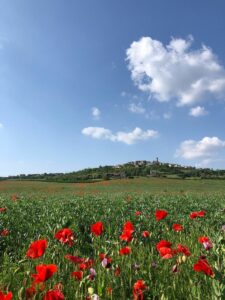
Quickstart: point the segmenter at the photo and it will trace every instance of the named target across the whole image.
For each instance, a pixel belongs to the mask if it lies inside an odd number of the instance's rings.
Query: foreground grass
[[[115,186],[107,193],[78,196],[72,188],[61,186],[53,187],[48,184],[48,191],[41,189],[36,192],[33,188],[34,184],[25,189],[17,189],[17,197],[8,190],[2,191],[0,197],[0,206],[8,209],[0,214],[0,232],[6,228],[9,232],[8,236],[0,236],[0,291],[12,291],[14,299],[26,299],[26,289],[32,285],[32,274],[36,273],[35,267],[40,264],[57,264],[58,270],[50,279],[46,281],[44,290],[38,290],[32,299],[42,299],[46,291],[53,288],[57,284],[62,283],[65,299],[86,299],[92,291],[102,299],[133,299],[133,285],[138,279],[145,281],[146,288],[143,292],[144,299],[225,299],[225,236],[221,226],[225,224],[225,194],[220,193],[205,195],[189,193],[176,195],[160,194],[122,192],[117,184],[118,195],[114,190]],[[192,254],[188,257],[178,254],[169,259],[162,259],[156,249],[156,244],[161,240],[166,240],[172,242],[174,249],[179,243],[187,246]],[[94,260],[93,268],[97,274],[93,281],[89,279],[90,269],[84,270],[82,281],[76,281],[70,274],[79,270],[79,266],[72,263],[64,257],[68,254],[85,258],[90,258]],[[48,246],[43,256],[34,260],[26,258],[26,253],[30,243],[39,239],[47,239]],[[75,239],[72,247],[61,243],[54,238],[55,233],[61,228],[69,228],[73,230]],[[201,272],[197,273],[193,270],[193,266],[198,260],[201,255],[206,256],[215,276],[208,276]],[[134,226],[133,240],[129,243],[120,240],[123,226],[126,221],[130,221]],[[98,221],[103,222],[104,230],[101,236],[94,236],[90,231],[90,225]],[[207,252],[198,241],[199,236],[209,237],[214,247]],[[113,260],[108,268],[103,267],[99,257],[99,253],[104,253]],[[156,209],[163,209],[169,212],[166,218],[157,222],[154,217]],[[205,217],[193,219],[188,218],[191,211],[206,210]],[[118,251],[128,244],[132,252],[128,255],[120,256]],[[184,230],[180,232],[174,232],[171,226],[175,223],[182,224]],[[150,232],[150,236],[145,239],[142,235],[143,230]],[[116,273],[118,269],[122,270],[120,274]],[[142,191],[145,189],[142,181]],[[138,210],[141,214],[135,215]],[[106,188],[103,184],[102,191]]]

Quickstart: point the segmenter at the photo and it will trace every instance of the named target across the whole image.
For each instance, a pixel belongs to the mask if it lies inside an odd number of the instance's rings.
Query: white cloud
[[[204,107],[198,106],[196,107],[194,107],[190,109],[189,115],[193,116],[194,117],[204,116],[208,114],[208,113],[205,109]]]
[[[200,49],[194,50],[190,49],[193,39],[191,36],[186,39],[172,38],[169,44],[165,46],[159,41],[155,40],[150,37],[143,37],[138,41],[134,41],[127,50],[126,53],[130,71],[133,80],[140,90],[147,92],[157,100],[161,102],[175,100],[178,105],[190,105],[207,99],[207,96],[212,96],[219,99],[225,95],[225,72],[224,68],[219,62],[217,58],[210,48],[204,45]]]
[[[225,148],[225,141],[221,140],[217,137],[204,137],[203,139],[199,141],[191,140],[187,140],[181,143],[179,148],[176,152],[176,156],[178,156],[188,160],[197,159],[205,159],[213,157],[217,152],[223,148]]]
[[[92,115],[96,121],[97,120],[100,118],[101,112],[97,107],[93,107],[92,110]]]
[[[213,164],[218,163],[220,168],[221,164],[224,164],[225,160],[225,159],[217,158],[219,159],[214,159],[208,158],[210,159],[204,159],[195,165],[198,168],[207,168],[211,166]]]
[[[2,129],[4,127],[2,123],[0,123],[0,129]]]
[[[150,139],[158,136],[158,132],[154,130],[148,130],[144,131],[141,129],[137,127],[132,131],[130,132],[126,132],[120,131],[113,134],[110,129],[106,129],[102,127],[87,127],[82,130],[82,134],[89,136],[96,139],[104,139],[109,140],[115,142],[121,142],[129,145],[133,144],[138,141],[141,141]]]
[[[112,135],[111,131],[102,127],[87,127],[82,130],[82,134],[89,136],[93,137],[91,138],[100,139],[111,139]]]
[[[212,159],[203,159],[203,160],[196,164],[195,167],[198,168],[207,168],[215,161]]]
[[[158,132],[153,130],[148,130],[144,131],[141,129],[137,127],[131,132],[127,132],[129,133],[123,132],[117,132],[115,136],[115,140],[118,141],[128,144],[132,144],[139,140],[147,140],[151,138],[156,137],[158,134]]]
[[[147,111],[146,110],[141,104],[142,103],[134,104],[136,103],[131,103],[129,106],[129,111],[133,112],[131,113],[143,114]]]

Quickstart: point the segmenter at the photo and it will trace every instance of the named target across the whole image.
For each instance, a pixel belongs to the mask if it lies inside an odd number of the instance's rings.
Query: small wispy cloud
[[[121,142],[126,144],[129,145],[136,143],[138,141],[142,141],[157,137],[158,136],[158,132],[154,130],[147,130],[145,131],[140,128],[136,127],[133,131],[129,132],[117,131],[119,132],[114,133],[110,132],[112,131],[103,127],[87,127],[82,130],[82,134],[91,137],[95,139],[102,139],[109,140],[115,142]]]
[[[130,112],[131,111],[133,113],[139,114],[143,114],[147,111],[146,110],[142,105],[141,103],[135,104],[136,103],[131,103],[128,108]]]
[[[194,117],[198,117],[207,115],[208,114],[208,110],[207,112],[204,107],[198,106],[196,107],[194,107],[190,109],[189,115]]]
[[[96,107],[92,107],[91,112],[92,110],[92,115],[95,120],[99,120],[101,115],[101,111]]]
[[[4,127],[2,123],[0,123],[0,129],[2,129]]]

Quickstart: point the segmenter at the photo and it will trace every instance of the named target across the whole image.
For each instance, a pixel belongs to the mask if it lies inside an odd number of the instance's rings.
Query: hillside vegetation
[[[183,166],[175,164],[167,163],[162,163],[157,160],[152,162],[143,160],[141,161],[136,161],[114,166],[100,166],[97,168],[89,168],[74,172],[66,173],[53,173],[35,174],[31,174],[27,175],[23,174],[16,176],[11,176],[1,179],[9,179],[32,180],[52,181],[61,182],[89,182],[105,180],[116,179],[128,178],[141,177],[157,177],[175,179],[221,179],[225,179],[225,170],[215,170],[207,168],[198,168],[190,166]]]

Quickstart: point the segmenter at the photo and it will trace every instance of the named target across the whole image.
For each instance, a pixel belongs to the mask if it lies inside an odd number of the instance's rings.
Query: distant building
[[[153,161],[153,164],[158,165],[162,164],[160,163],[158,158],[157,156],[155,161]]]

